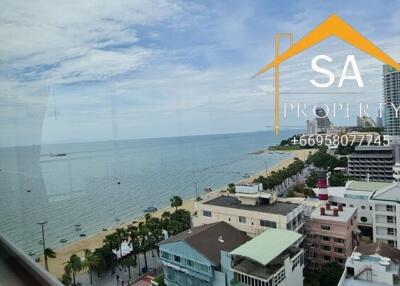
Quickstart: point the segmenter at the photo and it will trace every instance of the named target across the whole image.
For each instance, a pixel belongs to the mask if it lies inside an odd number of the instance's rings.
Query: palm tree
[[[157,243],[161,241],[163,239],[162,228],[161,222],[159,218],[149,218],[146,224],[148,228],[149,232],[148,236],[149,248],[151,249],[152,257],[155,257],[154,253],[154,249],[156,248]]]
[[[130,255],[122,260],[121,265],[128,268],[128,271],[129,279],[131,279],[131,271],[130,267],[131,267],[135,268],[137,265],[137,259],[135,255]]]
[[[104,239],[103,242],[104,243],[103,248],[107,253],[110,260],[109,262],[108,260],[108,264],[111,265],[114,263],[114,257],[113,250],[118,250],[120,247],[120,245],[118,241],[119,238],[117,237],[115,233],[107,235]]]
[[[182,206],[182,198],[178,196],[174,196],[170,199],[171,203],[171,207],[175,207],[175,210],[177,210],[179,206]]]
[[[149,248],[149,242],[148,238],[149,234],[149,230],[147,226],[142,222],[140,222],[138,226],[138,230],[140,246],[140,249],[144,256],[145,268],[147,269],[148,266],[147,261],[147,257],[146,253]]]
[[[65,264],[64,269],[64,273],[61,278],[61,282],[65,285],[67,286],[71,285],[72,281],[71,276],[71,269],[69,265],[67,264]]]
[[[137,227],[135,226],[131,226],[133,227],[128,228],[130,240],[130,245],[132,249],[132,251],[138,266],[139,266],[139,274],[140,272],[140,259],[138,256],[140,252],[141,248],[140,250],[139,232]]]
[[[92,274],[94,270],[95,269],[99,266],[100,262],[100,257],[95,253],[88,249],[85,249],[84,251],[84,255],[85,259],[82,264],[82,268],[84,269],[88,269],[88,271],[90,275],[90,284],[93,284]]]
[[[68,262],[66,262],[64,269],[66,272],[72,274],[73,285],[76,286],[76,281],[75,276],[76,278],[76,273],[82,270],[82,263],[80,257],[79,258],[76,254],[72,254]]]
[[[120,253],[121,259],[122,257],[122,243],[126,240],[127,236],[127,232],[126,230],[122,228],[117,228],[115,232],[115,236],[117,240],[119,247]]]
[[[49,248],[46,248],[44,252],[44,256],[46,257],[45,261],[46,260],[47,263],[47,258],[52,258],[56,258],[56,253],[53,249]],[[46,269],[48,272],[48,265],[46,265]]]

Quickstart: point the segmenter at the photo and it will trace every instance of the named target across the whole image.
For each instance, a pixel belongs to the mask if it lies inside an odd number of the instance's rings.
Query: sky
[[[400,3],[395,1],[345,1],[170,1],[118,1],[44,1],[2,0],[0,18],[0,146],[94,141],[255,131],[270,129],[273,125],[273,71],[268,72],[254,79],[249,78],[274,58],[274,34],[280,32],[293,32],[295,42],[332,14],[337,14],[395,59],[400,61]],[[284,103],[313,105],[318,104],[349,103],[357,107],[357,103],[368,103],[372,117],[377,116],[377,105],[382,99],[382,64],[336,39],[332,38],[281,65],[281,108]],[[311,59],[318,54],[330,55],[334,62],[324,64],[338,75],[332,88],[318,89],[310,85],[310,80],[319,76],[311,68]],[[346,57],[349,53],[355,55],[365,86],[361,90],[353,81],[346,82],[340,90],[337,85]],[[293,115],[281,119],[282,128],[293,126],[305,126],[306,118],[297,118]],[[331,120],[338,125],[356,125],[355,115],[350,119],[339,117]],[[281,52],[289,45],[283,41]]]

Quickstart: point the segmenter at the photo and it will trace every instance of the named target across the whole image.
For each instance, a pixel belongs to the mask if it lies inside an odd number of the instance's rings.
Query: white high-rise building
[[[400,72],[391,67],[392,66],[384,65],[383,70],[383,79],[384,97],[384,101],[385,105],[383,114],[384,130],[385,135],[389,135],[394,143],[400,143],[400,116],[396,116],[396,110],[400,105]]]

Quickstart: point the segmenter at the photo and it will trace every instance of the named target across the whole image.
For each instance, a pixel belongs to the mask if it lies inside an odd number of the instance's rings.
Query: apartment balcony
[[[28,256],[1,235],[0,236],[0,285],[25,286],[63,286],[60,282],[43,269]]]
[[[285,261],[287,258],[291,258],[291,259],[302,251],[301,249],[294,247],[289,248],[265,266],[248,259],[244,258],[239,258],[234,259],[231,270],[233,272],[236,274],[246,275],[251,277],[255,277],[261,281],[268,282],[276,274],[280,272],[284,269]],[[235,280],[240,280],[239,278]]]

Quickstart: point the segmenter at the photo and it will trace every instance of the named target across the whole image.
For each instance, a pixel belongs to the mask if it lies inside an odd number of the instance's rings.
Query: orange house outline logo
[[[337,15],[333,14],[298,41],[293,44],[293,35],[290,33],[280,33],[275,35],[275,56],[274,60],[259,70],[252,78],[266,72],[272,68],[274,68],[274,86],[275,84],[274,100],[275,120],[274,125],[275,133],[279,134],[279,65],[285,61],[321,42],[332,36],[335,36],[352,46],[385,63],[400,71],[400,65],[395,60],[385,53],[374,44],[362,35]],[[281,37],[288,37],[290,40],[290,47],[280,55],[279,50],[279,42]]]

